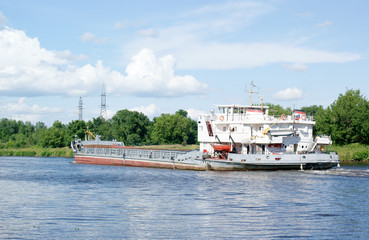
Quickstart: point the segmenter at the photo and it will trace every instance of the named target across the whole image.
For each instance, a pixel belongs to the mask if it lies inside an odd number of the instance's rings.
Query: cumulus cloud
[[[205,112],[203,111],[192,108],[188,108],[190,109],[186,109],[187,113],[188,113],[188,117],[190,117],[192,119],[197,120],[199,115],[201,114],[205,114]]]
[[[284,64],[283,66],[288,69],[294,71],[300,72],[304,72],[308,70],[308,67],[306,65],[299,63],[295,63],[293,64]]]
[[[160,108],[158,107],[154,104],[150,104],[147,106],[143,106],[135,107],[129,110],[134,111],[140,112],[149,117],[153,117],[155,115],[160,112]]]
[[[42,107],[36,104],[31,105],[27,103],[26,98],[24,97],[20,97],[17,102],[10,102],[1,104],[0,109],[1,115],[13,119],[25,121],[29,121],[34,122],[42,120],[42,116],[47,114],[54,113],[52,114],[64,112],[63,111],[63,109],[59,108]]]
[[[167,55],[158,59],[152,50],[148,49],[142,49],[139,53],[132,58],[132,62],[126,67],[126,76],[121,80],[117,79],[113,80],[116,85],[114,88],[126,89],[131,92],[137,95],[150,96],[174,97],[194,94],[201,94],[203,90],[207,88],[207,85],[200,82],[190,75],[180,76],[174,74],[174,69],[176,61],[172,55]]]
[[[152,50],[146,49],[142,50],[132,58],[132,62],[127,66],[125,75],[117,71],[114,71],[103,65],[102,61],[99,61],[95,64],[87,64],[80,67],[71,64],[71,59],[83,59],[85,56],[75,56],[68,51],[58,52],[47,50],[41,47],[37,38],[30,38],[22,31],[12,29],[5,27],[0,33],[0,78],[0,93],[5,96],[25,96],[58,95],[83,96],[98,91],[102,84],[106,82],[106,86],[109,92],[119,94],[121,93],[144,96],[169,97],[174,97],[201,93],[207,86],[189,75],[179,76],[174,73],[175,63],[176,62],[173,56],[169,55],[159,58],[157,58]]]
[[[302,90],[295,87],[296,88],[288,88],[284,90],[282,90],[274,94],[273,97],[277,100],[287,101],[294,100],[302,99],[303,97],[303,92]]]
[[[101,44],[106,43],[108,42],[108,38],[104,37],[97,37],[96,35],[89,32],[87,32],[83,34],[80,38],[81,41],[84,42],[93,42],[97,44]]]

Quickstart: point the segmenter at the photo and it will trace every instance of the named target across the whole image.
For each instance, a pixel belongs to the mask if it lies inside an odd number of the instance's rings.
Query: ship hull
[[[75,163],[80,164],[108,165],[115,166],[123,166],[138,167],[161,168],[173,169],[192,170],[207,170],[207,166],[205,164],[185,163],[176,163],[173,161],[157,161],[138,159],[120,159],[109,157],[84,156],[83,156],[75,156]]]
[[[206,171],[204,170],[222,171],[241,171],[264,170],[322,170],[331,168],[336,166],[339,164],[338,155],[332,154],[327,154],[293,155],[279,155],[278,157],[267,155],[249,154],[251,155],[235,154],[230,154],[227,159],[211,158],[202,158],[199,151],[194,151],[180,154],[174,158],[151,158],[139,157],[136,153],[136,157],[108,156],[101,156],[85,154],[75,154],[75,163],[80,164],[91,164],[100,165],[123,166],[159,168],[176,169]],[[160,154],[161,150],[155,150]]]

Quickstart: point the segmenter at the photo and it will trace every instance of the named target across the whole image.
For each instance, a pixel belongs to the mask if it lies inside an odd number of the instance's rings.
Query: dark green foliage
[[[324,109],[321,105],[317,106],[318,105],[312,105],[314,106],[304,107],[300,109],[305,112],[307,116],[316,116],[320,114],[322,110],[323,112],[324,110]]]
[[[93,120],[88,122],[87,125],[89,127],[90,131],[96,134],[101,135],[102,139],[107,140],[112,140],[113,138],[112,120],[104,120],[103,118],[99,117],[97,118],[93,118]]]
[[[73,139],[76,134],[78,138],[83,139],[85,134],[86,129],[86,123],[82,120],[75,120],[67,124],[67,128],[68,138],[71,139]]]
[[[149,130],[151,126],[151,123],[147,116],[143,114],[136,111],[120,110],[113,116],[112,120],[113,138],[118,141],[122,141],[127,145],[143,145],[149,143]]]
[[[162,114],[160,117],[154,118],[154,123],[153,128],[151,134],[151,138],[154,144],[173,144],[178,143],[183,144],[192,144],[196,143],[197,129],[197,123],[189,118],[187,116],[187,112],[183,110],[178,110],[175,115],[166,114]]]
[[[315,129],[317,134],[326,134],[331,135],[334,142],[339,145],[355,143],[369,144],[369,102],[365,97],[361,96],[359,90],[347,90],[344,95],[340,94],[337,100],[334,102],[325,110],[319,109],[316,118],[316,124]]]
[[[289,107],[285,109],[280,105],[276,105],[268,103],[267,103],[264,105],[269,106],[269,115],[277,117],[281,116],[283,114],[287,115],[291,115],[292,113],[291,107],[290,109]]]
[[[367,150],[363,150],[365,151],[359,151],[354,153],[353,158],[353,160],[358,161],[362,161],[369,160],[369,151]]]
[[[59,121],[55,121],[52,127],[46,130],[46,129],[41,133],[40,140],[40,146],[47,148],[51,147],[52,148],[58,148],[66,146],[68,146],[70,141],[70,138],[68,138],[67,127]]]

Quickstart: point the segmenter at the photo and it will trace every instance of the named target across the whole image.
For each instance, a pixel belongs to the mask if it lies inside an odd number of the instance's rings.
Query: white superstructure
[[[263,106],[225,105],[217,105],[218,113],[213,111],[209,114],[200,115],[198,119],[198,140],[200,143],[200,151],[214,157],[224,157],[229,152],[243,154],[265,154],[304,153],[325,151],[325,147],[332,143],[329,137],[318,137],[313,140],[313,128],[314,122],[312,116],[306,116],[306,113],[300,110],[294,110],[293,114],[289,116],[284,115],[276,117],[269,115],[269,106]]]

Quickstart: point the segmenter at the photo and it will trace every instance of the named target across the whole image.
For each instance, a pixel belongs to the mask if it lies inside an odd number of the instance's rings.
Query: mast
[[[254,91],[253,90],[254,87],[257,87],[253,84],[253,80],[251,83],[251,90],[249,91],[250,95],[250,107],[252,107],[252,94],[254,93],[258,94],[258,92]]]

